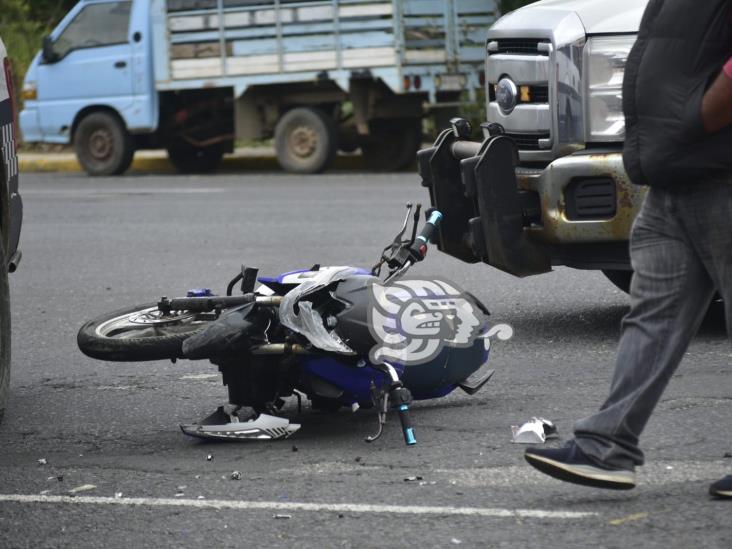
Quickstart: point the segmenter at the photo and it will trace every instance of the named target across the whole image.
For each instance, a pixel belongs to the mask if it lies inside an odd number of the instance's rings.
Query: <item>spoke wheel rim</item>
[[[199,329],[203,323],[197,314],[185,311],[174,311],[169,315],[164,315],[156,306],[126,314],[107,320],[96,327],[95,332],[98,337],[113,339],[127,339],[165,336],[193,332]]]

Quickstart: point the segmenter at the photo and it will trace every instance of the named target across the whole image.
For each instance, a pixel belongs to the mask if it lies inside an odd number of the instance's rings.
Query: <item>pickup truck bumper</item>
[[[511,274],[522,277],[550,271],[553,265],[565,265],[582,269],[629,270],[628,240],[631,227],[642,203],[646,189],[632,184],[624,172],[620,150],[584,151],[557,159],[544,169],[518,168],[518,151],[513,141],[507,136],[493,136],[480,143],[459,139],[452,130],[444,130],[432,147],[418,152],[418,164],[423,186],[428,187],[432,205],[445,215],[440,228],[439,250],[470,263],[482,261]]]

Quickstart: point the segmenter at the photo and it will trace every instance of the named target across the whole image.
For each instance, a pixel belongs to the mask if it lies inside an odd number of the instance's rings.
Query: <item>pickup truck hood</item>
[[[638,31],[641,18],[647,4],[648,0],[545,0],[526,6],[507,15],[496,26],[506,25],[524,27],[526,26],[522,19],[531,13],[530,18],[536,20],[539,11],[545,12],[549,20],[557,20],[557,16],[573,14],[577,16],[584,27],[587,34],[626,33],[633,33]]]

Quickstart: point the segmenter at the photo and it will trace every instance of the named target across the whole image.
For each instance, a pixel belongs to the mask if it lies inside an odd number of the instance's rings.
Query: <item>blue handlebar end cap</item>
[[[406,444],[409,445],[414,445],[417,443],[412,427],[408,428],[404,431]]]
[[[431,214],[427,222],[435,225],[438,225],[442,219],[443,218],[443,214],[439,211],[435,210]]]

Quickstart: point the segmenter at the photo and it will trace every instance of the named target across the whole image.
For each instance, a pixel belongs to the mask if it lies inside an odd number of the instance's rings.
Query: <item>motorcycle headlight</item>
[[[625,135],[625,125],[622,107],[622,85],[627,57],[636,39],[635,35],[594,37],[588,40],[585,50],[586,73],[586,96],[587,120],[586,137],[588,142],[623,142]]]

